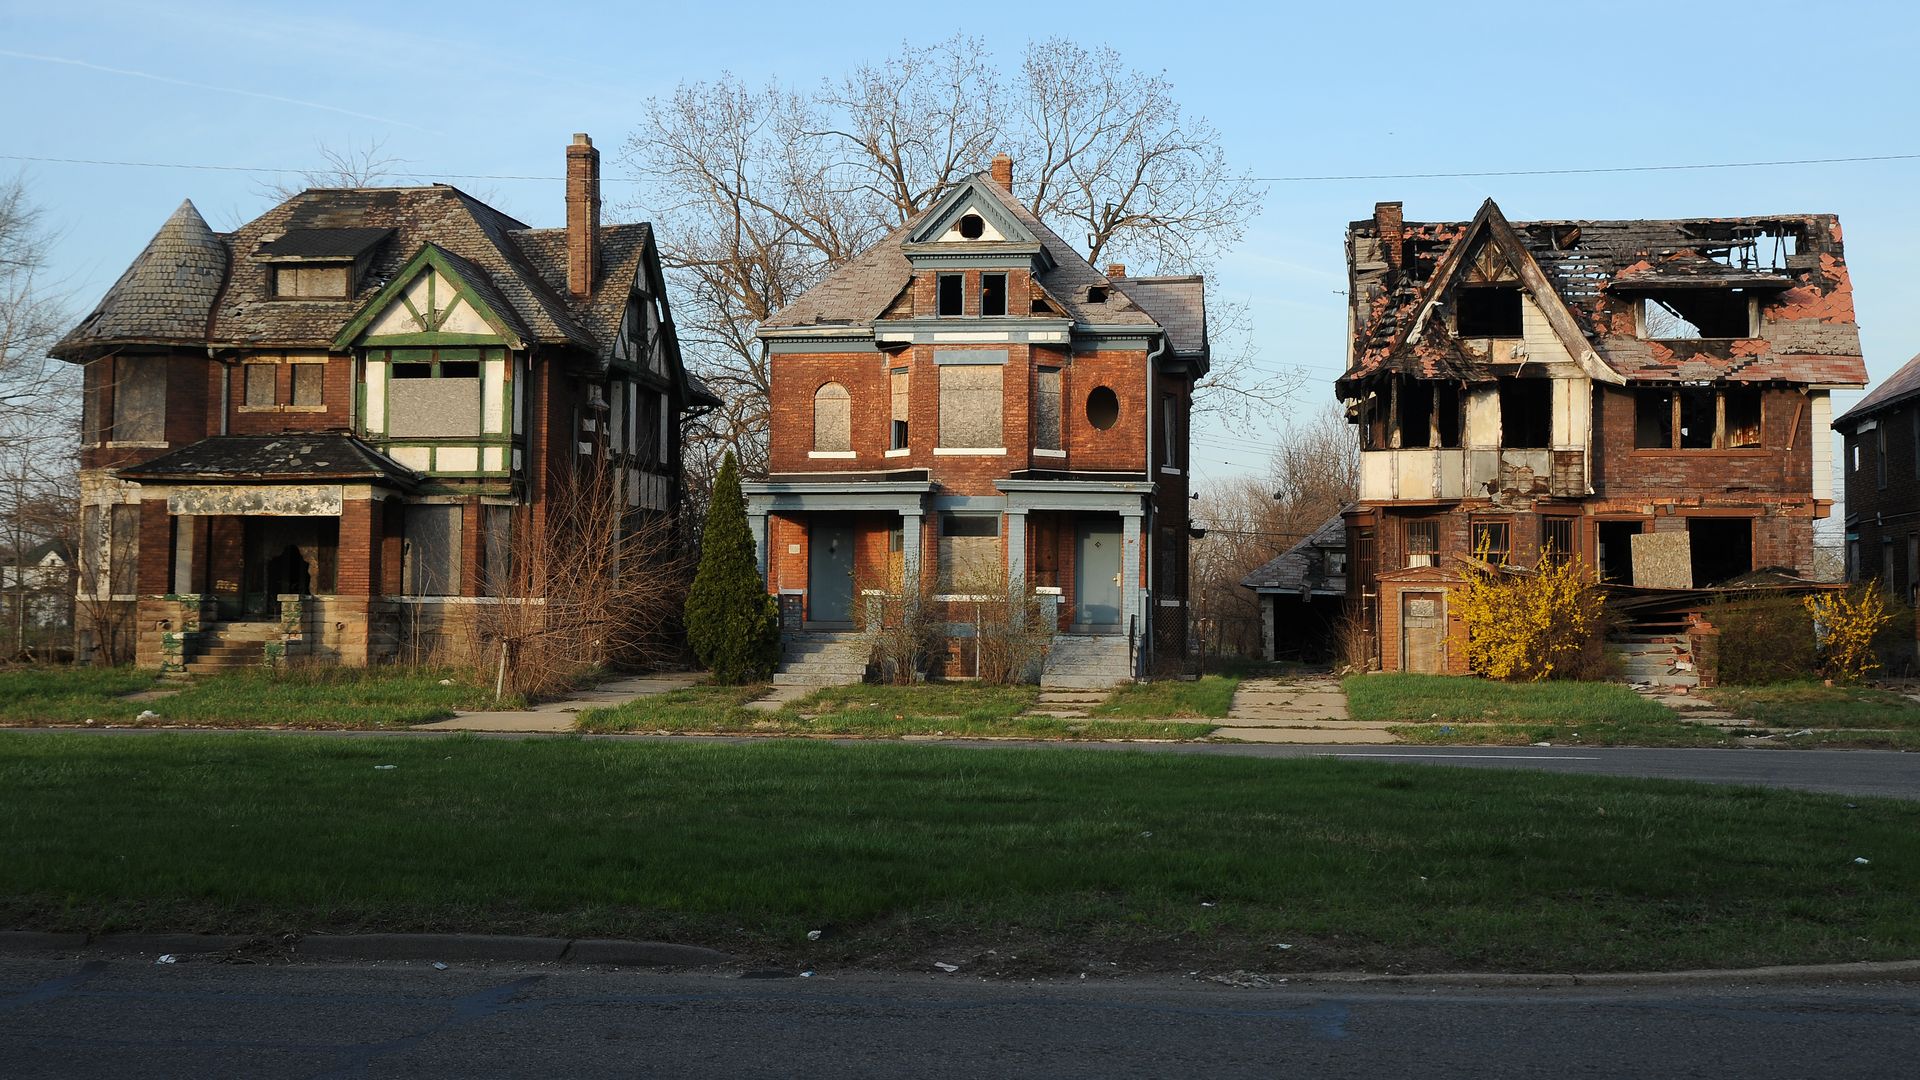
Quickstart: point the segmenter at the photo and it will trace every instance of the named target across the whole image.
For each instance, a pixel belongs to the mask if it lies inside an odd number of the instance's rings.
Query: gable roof
[[[1345,574],[1328,573],[1320,553],[1329,550],[1345,551],[1346,529],[1342,510],[1303,540],[1249,574],[1241,582],[1242,586],[1262,592],[1300,592],[1303,588],[1322,595],[1344,595],[1346,588]]]
[[[850,261],[830,271],[819,283],[762,322],[763,331],[837,326],[870,327],[911,281],[912,269],[906,250],[922,224],[937,211],[946,212],[961,204],[958,193],[970,189],[994,200],[999,208],[1035,238],[1052,266],[1035,274],[1034,281],[1061,304],[1070,320],[1086,325],[1155,327],[1157,322],[1019,202],[983,172],[966,179]],[[1095,286],[1109,286],[1105,300],[1091,300],[1089,290]]]
[[[1831,424],[1836,430],[1849,431],[1875,413],[1904,403],[1920,396],[1920,355],[1916,355],[1893,374],[1875,387]]]
[[[1204,279],[1197,275],[1171,277],[1114,277],[1113,283],[1131,298],[1167,332],[1170,349],[1179,356],[1204,358],[1209,354]]]
[[[64,358],[89,353],[105,346],[129,344],[196,344],[204,342],[211,310],[222,286],[228,263],[226,248],[189,200],[182,202],[88,316],[58,341],[50,354]]]

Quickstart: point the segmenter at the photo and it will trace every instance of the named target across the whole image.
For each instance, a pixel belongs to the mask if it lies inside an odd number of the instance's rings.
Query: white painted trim
[[[811,459],[822,459],[851,460],[856,458],[856,452],[850,451],[809,451],[807,456]]]
[[[1035,449],[1032,454],[1037,457],[1059,458],[1063,459],[1067,457],[1067,452],[1064,450],[1042,449]]]
[[[911,448],[898,448],[885,451],[883,457],[892,458],[908,456],[911,452]]]
[[[1158,606],[1165,608],[1178,608],[1183,606],[1182,601],[1178,599],[1162,599],[1158,601]]]
[[[934,456],[1005,456],[1007,451],[1004,447],[992,448],[959,448],[937,447],[933,449]]]
[[[989,595],[955,594],[935,594],[932,599],[937,602],[988,602],[1003,598],[997,596]]]
[[[1049,595],[1058,596],[1063,595],[1063,589],[1059,587],[1036,586],[1034,590],[1037,595]]]
[[[1181,475],[1183,471],[1178,468],[1170,466],[1163,465],[1159,467],[1160,473],[1170,475]]]

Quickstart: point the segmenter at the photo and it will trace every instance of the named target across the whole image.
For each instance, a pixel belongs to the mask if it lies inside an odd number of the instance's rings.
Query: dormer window
[[[341,299],[350,295],[351,266],[347,264],[329,265],[281,265],[272,269],[273,295],[280,298],[320,299]]]
[[[940,274],[937,279],[937,314],[941,317],[957,317],[963,314],[964,284],[964,276],[959,274]]]
[[[269,265],[269,288],[271,296],[290,299],[343,299],[352,295],[358,273],[365,270],[376,248],[394,232],[388,228],[339,228],[335,229],[291,229],[259,244],[255,257]]]
[[[1455,302],[1458,335],[1463,338],[1518,338],[1523,336],[1522,294],[1520,289],[1504,287],[1461,288]]]
[[[979,214],[969,213],[960,218],[958,222],[958,229],[962,237],[968,240],[978,240],[985,234],[985,221]]]

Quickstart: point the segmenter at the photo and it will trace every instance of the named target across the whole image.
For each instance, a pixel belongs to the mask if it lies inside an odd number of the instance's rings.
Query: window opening
[[[1724,445],[1730,448],[1758,448],[1763,445],[1762,424],[1762,392],[1756,388],[1734,388],[1724,392],[1725,432]]]
[[[1086,414],[1088,422],[1095,428],[1104,431],[1112,428],[1118,420],[1119,405],[1116,393],[1108,387],[1100,386],[1093,389],[1089,394],[1086,405]]]
[[[1679,446],[1683,449],[1709,449],[1715,446],[1716,406],[1716,394],[1710,390],[1683,389],[1679,393]]]
[[[1502,446],[1509,449],[1544,449],[1550,447],[1552,411],[1552,379],[1502,379],[1499,386],[1502,427]]]
[[[1751,336],[1751,314],[1748,294],[1740,290],[1689,289],[1668,291],[1643,301],[1645,340],[1688,340],[1726,338],[1745,338]]]
[[[1510,550],[1510,524],[1505,521],[1478,521],[1472,523],[1472,549],[1475,557],[1496,564],[1505,564]]]
[[[1752,520],[1748,518],[1694,518],[1687,521],[1694,587],[1706,587],[1749,573],[1752,569]]]
[[[963,310],[964,276],[957,274],[942,274],[937,277],[938,305],[937,314],[942,317],[960,316]]]
[[[939,585],[944,591],[965,590],[998,591],[1005,583],[999,580],[1002,570],[999,514],[942,514],[938,545]]]
[[[1419,381],[1403,381],[1398,385],[1399,444],[1400,448],[1426,448],[1430,443],[1435,397],[1433,383]]]
[[[1003,365],[996,364],[945,365],[939,368],[939,443],[940,447],[990,449],[1005,446],[1003,420]]]
[[[1407,567],[1430,567],[1436,565],[1439,548],[1438,522],[1434,520],[1407,521],[1405,529]]]
[[[480,377],[480,365],[478,361],[442,361],[440,365],[440,377],[444,379],[476,379]]]
[[[1673,444],[1672,435],[1674,396],[1669,390],[1640,389],[1635,396],[1636,421],[1635,432],[1635,448],[1671,449]]]
[[[1599,551],[1600,570],[1604,580],[1627,585],[1634,584],[1631,548],[1631,537],[1643,532],[1644,522],[1637,521],[1601,521],[1596,524],[1596,535]]]
[[[163,358],[121,358],[114,359],[113,425],[111,439],[124,442],[157,442],[165,439],[165,413],[167,364]]]
[[[273,271],[274,296],[286,298],[343,298],[348,295],[349,267],[345,265],[324,265],[320,266],[278,266]]]
[[[1007,312],[1007,274],[983,274],[981,280],[981,316],[1005,316]]]
[[[829,382],[818,388],[814,400],[814,450],[821,452],[844,452],[850,450],[850,395],[844,387],[837,383]]]
[[[315,363],[292,364],[291,404],[298,406],[321,406],[324,400],[324,365]]]
[[[1162,394],[1162,464],[1167,467],[1178,467],[1179,463],[1177,442],[1178,438],[1177,399],[1171,394]]]
[[[908,448],[910,415],[909,368],[895,368],[890,371],[891,417],[890,449],[904,449]]]
[[[962,237],[969,240],[979,239],[984,235],[985,223],[982,217],[977,214],[970,213],[961,217],[958,222],[958,229]]]
[[[1876,483],[1878,488],[1886,488],[1888,481],[1888,459],[1885,423],[1880,423],[1874,430],[1875,435],[1876,467]]]
[[[1458,335],[1464,338],[1515,338],[1523,336],[1522,291],[1516,288],[1499,287],[1460,288],[1455,300]]]
[[[1551,562],[1567,562],[1576,555],[1575,540],[1575,519],[1563,516],[1542,516],[1541,521],[1541,559]]]
[[[392,378],[401,380],[412,379],[427,379],[432,377],[432,363],[418,362],[397,362],[391,365]]]

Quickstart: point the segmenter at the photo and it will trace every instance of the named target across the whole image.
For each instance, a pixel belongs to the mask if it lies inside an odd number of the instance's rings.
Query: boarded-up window
[[[292,364],[291,395],[291,404],[295,406],[318,406],[323,405],[324,365],[315,363]]]
[[[894,368],[890,372],[891,419],[890,449],[906,449],[909,445],[910,409],[910,393],[909,368]]]
[[[514,508],[510,506],[488,505],[482,508],[482,524],[484,531],[484,545],[483,590],[485,595],[497,597],[513,595],[514,570],[512,556],[512,529]]]
[[[845,452],[850,450],[850,395],[843,385],[830,382],[817,389],[814,400],[814,450],[821,452]]]
[[[111,508],[107,553],[111,592],[116,595],[131,595],[137,590],[137,556],[139,541],[139,506],[119,503]]]
[[[403,590],[407,595],[424,596],[458,595],[460,591],[462,507],[456,505],[418,505],[406,507],[404,527],[404,573]]]
[[[248,408],[268,408],[276,405],[276,379],[277,365],[261,363],[243,365],[244,403]]]
[[[342,298],[348,295],[349,267],[345,265],[323,266],[281,266],[274,269],[274,292],[276,296],[296,298]]]
[[[1062,371],[1054,367],[1040,367],[1036,375],[1034,409],[1035,449],[1062,450]]]
[[[635,440],[638,453],[646,463],[658,464],[663,462],[665,456],[661,438],[659,418],[661,411],[659,406],[662,396],[655,391],[640,391],[639,404],[634,417],[636,428]]]
[[[403,438],[453,438],[478,436],[482,430],[482,383],[479,360],[470,360],[462,355],[447,356],[444,349],[439,356],[428,350],[395,350],[392,354],[391,379],[388,384],[388,435]]]
[[[102,516],[100,506],[88,505],[82,509],[80,548],[78,555],[81,594],[91,597],[97,595],[104,538],[102,534]]]
[[[973,365],[962,364],[940,366],[939,446],[951,448],[998,448],[1004,446],[1002,415],[1003,391],[1003,366],[995,364]]]
[[[999,516],[995,514],[943,514],[941,520],[938,552],[940,589],[947,592],[997,592],[1003,588]]]
[[[115,383],[113,389],[114,412],[112,440],[122,442],[161,442],[165,436],[166,361],[159,358],[122,358],[114,360]]]
[[[1436,565],[1439,548],[1438,522],[1433,520],[1418,520],[1406,522],[1405,541],[1408,567],[1430,567]]]
[[[90,444],[102,442],[108,435],[103,429],[103,404],[104,384],[110,381],[113,361],[109,359],[91,363],[84,369],[82,404],[83,440]],[[1916,447],[1920,449],[1920,427],[1916,427]]]

